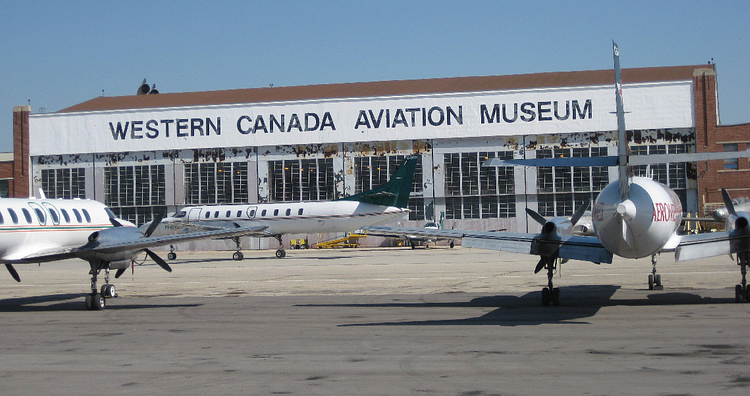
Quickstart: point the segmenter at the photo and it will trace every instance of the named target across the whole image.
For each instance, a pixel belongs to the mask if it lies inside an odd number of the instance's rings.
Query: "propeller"
[[[581,218],[585,213],[585,212],[588,208],[590,203],[591,202],[587,200],[584,204],[580,206],[571,219],[571,222],[574,227],[576,224]]]
[[[533,219],[541,225],[544,226],[547,222],[547,220],[537,212],[531,209],[527,208],[526,209],[526,213]]]
[[[21,282],[20,276],[18,274],[14,267],[10,264],[4,264],[11,275],[17,282]]]
[[[725,205],[728,211],[731,215],[736,216],[736,212],[733,205],[731,198],[726,190],[727,189],[722,188],[722,197]]]
[[[145,230],[144,236],[146,237],[150,237],[150,236],[155,230],[163,219],[164,215],[165,214],[161,213],[154,218],[146,231]]]
[[[160,257],[148,249],[144,249],[144,250],[150,258],[156,262],[160,267],[168,272],[172,272],[172,270],[170,266]]]

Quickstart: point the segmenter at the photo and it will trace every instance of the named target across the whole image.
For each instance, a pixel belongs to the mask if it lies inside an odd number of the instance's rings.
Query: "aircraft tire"
[[[85,305],[87,310],[93,310],[93,306],[92,302],[93,302],[92,294],[87,294],[85,297]]]
[[[742,285],[737,284],[735,288],[735,300],[738,304],[739,303],[743,301],[743,290]]]
[[[551,301],[554,306],[559,306],[560,304],[560,292],[559,288],[554,288],[551,293],[550,297]]]
[[[662,275],[659,274],[655,275],[655,285],[658,286],[662,286],[661,277],[661,276]]]
[[[111,284],[106,284],[108,285],[103,285],[101,288],[101,295],[102,295],[107,298],[112,298],[117,297],[117,293],[116,288],[115,286]]]
[[[654,278],[653,274],[649,274],[648,277],[648,286],[649,290],[654,290]]]
[[[275,254],[277,258],[284,258],[286,255],[286,253],[284,249],[278,249]]]
[[[177,257],[176,253],[172,252],[169,252],[167,256],[169,260],[175,260]]]
[[[549,306],[550,300],[550,292],[549,288],[546,288],[546,287],[542,289],[542,305],[545,306]]]
[[[93,296],[93,302],[92,306],[94,310],[101,310],[105,309],[106,304],[106,300],[103,295],[99,294],[97,294]]]
[[[240,261],[244,259],[244,255],[240,252],[235,252],[233,255],[233,260],[238,261]]]

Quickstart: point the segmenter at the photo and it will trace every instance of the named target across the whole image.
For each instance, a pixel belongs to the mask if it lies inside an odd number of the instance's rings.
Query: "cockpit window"
[[[109,218],[117,218],[117,217],[113,211],[110,208],[106,207],[105,206],[105,211],[107,214]]]
[[[187,214],[186,211],[179,211],[178,213],[173,216],[176,218],[182,218],[186,217]]]

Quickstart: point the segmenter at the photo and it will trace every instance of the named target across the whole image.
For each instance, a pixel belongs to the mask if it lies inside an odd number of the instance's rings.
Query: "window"
[[[604,166],[549,166],[537,168],[537,189],[538,211],[544,217],[567,216],[572,216],[577,209],[588,202],[592,202],[596,195],[609,183],[608,168]],[[607,156],[607,147],[579,147],[572,148],[538,149],[536,153],[536,158],[578,158]]]
[[[231,210],[227,210],[225,216],[227,218],[229,218],[231,215]]]
[[[737,158],[730,159],[724,159],[724,169],[730,169],[735,170],[739,168],[738,164],[739,162]],[[723,144],[723,151],[728,152],[738,151],[738,145],[735,143],[728,144]]]
[[[286,216],[290,216],[291,214],[291,209],[289,208],[287,209],[286,210]]]
[[[0,213],[0,224],[4,224],[4,219],[1,212]]]
[[[515,183],[513,167],[482,167],[483,163],[492,158],[513,159],[513,151],[503,151],[499,152],[484,152],[452,153],[444,154],[446,209],[446,219],[495,218],[504,218],[515,217]]]
[[[279,209],[274,209],[274,214],[272,215],[277,216],[278,216],[279,212]]]
[[[76,209],[72,209],[73,212],[75,216],[78,223],[80,223],[82,222],[82,218],[78,210]]]
[[[261,216],[264,217],[266,216],[267,210],[265,209],[263,209],[261,213]]]
[[[218,210],[214,212],[214,218],[218,218],[219,216],[219,212]]]
[[[300,208],[298,211],[298,215],[302,215],[303,213],[303,208]]]
[[[132,166],[104,167],[104,202],[118,217],[136,224],[142,224],[151,220],[158,214],[166,212],[166,192],[165,165],[137,165]]]
[[[63,169],[42,169],[41,174],[41,185],[43,190],[48,198],[62,198],[66,199],[79,198],[85,198],[85,172],[84,168],[67,168]]]
[[[245,203],[248,199],[248,164],[244,162],[220,162],[218,163],[194,163],[185,165],[185,177],[184,181],[186,203],[192,204]]]
[[[14,224],[18,224],[18,217],[14,210],[9,208],[8,209],[9,214],[11,217],[11,219]]]
[[[66,210],[67,209],[61,209],[61,212],[64,219],[66,223],[70,223],[70,217]]]
[[[91,218],[87,210],[86,209],[82,209],[82,212],[85,218],[87,223],[89,223],[91,222]]]
[[[250,210],[248,216],[250,218],[254,218],[256,213],[256,210],[252,209],[254,210]]]
[[[207,211],[205,215],[205,218],[208,219],[209,219],[211,214],[210,211]]]
[[[30,213],[27,209],[23,208],[22,207],[22,212],[27,223],[32,223],[32,217]]]
[[[242,215],[242,210],[238,210],[236,214],[236,217],[240,218]]]
[[[380,187],[388,182],[405,159],[405,155],[393,155],[391,156],[355,157],[354,167],[355,185],[355,194]],[[416,166],[408,207],[413,210],[409,213],[409,220],[424,220],[424,200],[421,196],[423,193],[423,174],[421,156]]]
[[[334,189],[335,183],[332,158],[323,158],[321,159],[303,159],[272,161],[268,163],[269,175],[270,202],[312,201],[331,200],[336,199]]]

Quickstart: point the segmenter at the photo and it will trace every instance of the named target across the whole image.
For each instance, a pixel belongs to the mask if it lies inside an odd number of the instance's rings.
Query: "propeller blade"
[[[115,278],[118,278],[124,273],[126,269],[124,268],[120,268],[122,269],[118,269],[115,275]]]
[[[148,228],[144,234],[145,237],[149,237],[155,230],[158,226],[162,220],[164,216],[161,212],[154,218]]]
[[[14,267],[10,264],[4,264],[11,275],[17,282],[21,282],[20,276],[18,274]]]
[[[580,207],[579,208],[571,219],[571,222],[574,227],[576,224],[584,214],[587,209],[588,209],[590,202],[588,200]]]
[[[722,195],[724,203],[728,211],[731,215],[736,216],[736,214],[731,198],[728,193],[723,187],[722,189]]]
[[[109,220],[111,224],[115,227],[122,227],[122,225],[119,221],[112,217],[110,217]]]
[[[544,226],[547,222],[547,220],[537,212],[531,209],[527,208],[526,207],[526,211],[529,216],[541,225]]]
[[[547,262],[546,257],[542,256],[541,256],[539,261],[534,271],[535,275],[536,274],[545,268]]]
[[[172,270],[170,266],[160,257],[148,249],[144,249],[148,256],[153,260],[162,268],[168,272],[172,272]]]

